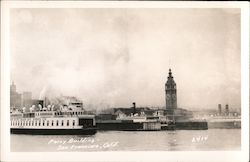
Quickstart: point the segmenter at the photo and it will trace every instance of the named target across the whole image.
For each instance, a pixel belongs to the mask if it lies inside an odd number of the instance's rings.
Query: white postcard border
[[[84,1],[76,1],[72,2],[66,1],[25,1],[2,1],[1,4],[1,70],[1,160],[6,161],[178,161],[226,161],[248,161],[249,159],[248,155],[249,151],[249,3],[247,2],[165,2],[161,1],[157,2],[147,1],[142,2],[134,1],[124,1],[120,2],[116,1],[103,1],[99,2],[95,1],[91,2]],[[121,151],[111,152],[21,152],[10,152],[10,141],[9,126],[10,122],[9,111],[9,105],[10,65],[9,33],[9,12],[11,8],[241,8],[241,92],[242,96],[241,98],[242,116],[241,151],[151,151],[119,152]]]

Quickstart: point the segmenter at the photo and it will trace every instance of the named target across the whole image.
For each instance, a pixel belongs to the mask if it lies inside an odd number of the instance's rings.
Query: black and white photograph
[[[200,152],[218,152],[222,151],[242,153],[243,149],[243,130],[244,126],[243,115],[249,108],[242,105],[244,89],[249,89],[249,85],[243,85],[242,59],[248,57],[248,53],[243,54],[242,37],[242,7],[169,7],[145,7],[141,6],[129,7],[105,6],[75,7],[69,6],[58,7],[20,6],[8,7],[7,35],[7,48],[4,60],[9,62],[6,65],[8,74],[1,83],[6,91],[0,94],[7,94],[6,100],[8,107],[1,107],[7,114],[5,126],[9,135],[9,153],[43,153],[55,152],[62,155],[69,152],[79,154],[84,153],[135,152],[155,152],[180,153],[185,151]],[[224,161],[233,160],[225,157]],[[5,70],[1,63],[1,70]]]

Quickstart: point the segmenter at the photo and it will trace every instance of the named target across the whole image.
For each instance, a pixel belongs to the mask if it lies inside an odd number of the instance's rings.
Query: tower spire
[[[172,76],[171,68],[169,68],[169,76]]]

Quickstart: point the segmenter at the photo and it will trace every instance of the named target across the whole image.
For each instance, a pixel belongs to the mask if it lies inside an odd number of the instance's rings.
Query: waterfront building
[[[171,69],[169,69],[168,78],[166,83],[165,84],[165,91],[166,107],[167,117],[172,120],[173,120],[174,116],[174,112],[176,108],[177,110],[177,91],[176,84],[174,80],[174,77],[172,75]]]
[[[168,120],[172,120],[176,122],[188,121],[189,120],[193,118],[193,112],[182,108],[179,108],[177,105],[177,85],[172,74],[171,69],[169,69],[168,78],[166,83],[165,84],[165,94],[166,106],[165,113],[164,113],[167,117]]]

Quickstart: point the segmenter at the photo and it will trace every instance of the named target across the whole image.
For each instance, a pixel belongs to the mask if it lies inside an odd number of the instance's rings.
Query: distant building
[[[10,87],[10,92],[15,93],[16,93],[16,85],[14,83],[13,81]]]
[[[22,101],[21,100],[22,95],[16,91],[16,86],[13,81],[10,87],[10,108],[21,108]]]
[[[25,107],[30,107],[32,104],[32,94],[33,93],[29,92],[25,91],[27,92],[23,92],[22,97],[22,106]]]

